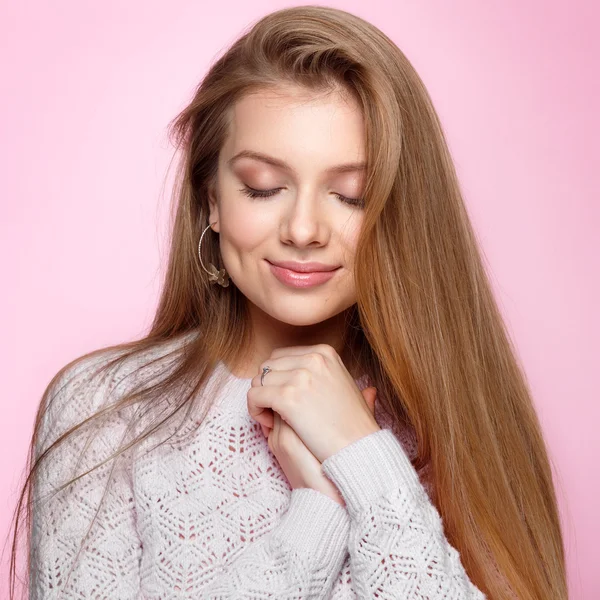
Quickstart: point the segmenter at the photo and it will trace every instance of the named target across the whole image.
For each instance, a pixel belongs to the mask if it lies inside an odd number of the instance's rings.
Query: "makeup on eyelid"
[[[255,184],[251,186],[243,181],[243,179],[238,177],[243,186],[243,187],[238,190],[245,195],[253,199],[267,199],[272,197],[285,188],[285,186],[281,186],[273,185],[274,186],[264,185],[264,180],[262,185]],[[348,205],[358,207],[364,207],[364,200],[359,197],[355,197],[351,195],[346,195],[333,190],[329,192],[338,198],[339,200]]]
[[[270,190],[257,190],[246,186],[240,189],[239,191],[251,198],[256,199],[267,199],[277,194],[281,188],[277,188]],[[332,192],[338,199],[348,205],[360,207],[364,205],[364,201],[359,198],[353,198],[347,197],[335,192]]]
[[[265,177],[264,166],[258,167],[246,165],[241,165],[232,166],[232,170],[237,178],[243,186],[239,191],[251,198],[261,199],[262,198],[269,198],[277,194],[280,190],[285,189],[285,185],[277,185],[271,177]],[[356,207],[364,207],[364,201],[361,197],[361,193],[353,193],[345,194],[341,192],[332,190],[330,193],[334,194],[338,199],[348,205]],[[361,188],[361,175],[354,172],[349,172],[336,175],[335,179],[339,181],[341,178],[340,188],[347,184],[350,177],[350,189]],[[245,183],[249,179],[253,184]]]

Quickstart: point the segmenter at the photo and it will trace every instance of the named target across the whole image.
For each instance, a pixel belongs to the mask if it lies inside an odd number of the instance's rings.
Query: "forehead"
[[[340,163],[363,162],[365,158],[365,137],[363,116],[360,106],[349,94],[336,90],[325,92],[318,92],[304,88],[288,86],[258,91],[246,95],[236,102],[231,111],[229,131],[223,150],[223,159],[228,160],[241,152],[256,152],[276,157],[298,172],[319,168],[325,170]],[[244,161],[254,159],[244,157]]]

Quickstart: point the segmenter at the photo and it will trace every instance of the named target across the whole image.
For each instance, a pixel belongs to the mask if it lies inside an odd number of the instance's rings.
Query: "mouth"
[[[276,264],[266,260],[273,275],[282,283],[287,286],[295,288],[307,288],[324,284],[332,279],[341,268],[341,266],[317,265],[321,268],[326,268],[329,270],[313,270],[297,271],[282,265],[282,263]],[[301,266],[296,266],[301,264],[297,262],[294,266],[297,268],[305,268],[315,269],[315,263],[306,263]]]
[[[270,261],[266,261],[276,266],[301,273],[320,272],[329,272],[338,269],[341,265],[336,265],[323,263],[314,261],[310,262],[284,261]]]

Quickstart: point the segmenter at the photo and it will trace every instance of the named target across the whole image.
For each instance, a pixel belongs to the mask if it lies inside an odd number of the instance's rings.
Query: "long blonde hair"
[[[147,383],[86,419],[87,424],[127,405],[153,406],[184,381],[188,394],[170,394],[175,401],[120,453],[190,408],[219,359],[235,365],[252,342],[245,298],[233,284],[226,288],[209,284],[197,258],[198,239],[208,220],[207,191],[214,181],[218,156],[227,134],[230,109],[245,93],[290,82],[316,91],[340,87],[354,95],[365,115],[367,170],[364,219],[355,257],[356,303],[349,318],[347,339],[364,370],[370,374],[386,409],[396,423],[413,427],[419,445],[415,468],[427,466],[432,482],[431,497],[443,520],[446,538],[459,552],[468,577],[490,598],[505,598],[507,585],[519,599],[567,599],[563,543],[549,460],[528,385],[491,290],[441,126],[425,86],[406,57],[384,33],[357,16],[329,7],[299,6],[274,12],[258,20],[214,63],[186,107],[171,124],[170,134],[181,156],[174,196],[176,207],[168,266],[159,305],[149,333],[141,339],[109,348],[118,354],[102,368],[111,369],[131,357],[179,338],[186,341],[174,355],[178,367],[160,380]],[[16,511],[11,568],[11,599],[14,593],[15,559],[19,522],[25,519],[30,540],[32,486],[36,472],[54,448],[84,424],[72,428],[42,452],[38,447],[39,427],[56,386],[68,369],[88,357],[110,350],[104,348],[67,364],[50,382],[41,401],[29,455],[28,475]],[[220,264],[218,240],[215,235],[204,238],[205,263]]]

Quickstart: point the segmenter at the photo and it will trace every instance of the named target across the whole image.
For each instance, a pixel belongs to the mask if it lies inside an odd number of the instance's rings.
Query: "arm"
[[[349,519],[345,508],[321,492],[308,488],[297,488],[292,491],[289,506],[274,529],[254,543],[246,547],[217,577],[202,595],[203,599],[214,599],[226,600],[274,597],[281,600],[320,599],[329,598],[335,581],[345,559],[349,529]]]
[[[30,599],[45,600],[64,598],[109,598],[117,600],[137,598],[139,585],[139,566],[141,547],[136,528],[130,474],[125,461],[110,461],[62,490],[58,488],[112,454],[121,442],[126,422],[115,414],[110,420],[75,433],[50,452],[42,462],[33,483],[30,564]],[[65,432],[97,410],[103,401],[105,386],[90,386],[85,368],[93,365],[86,359],[67,371],[50,392],[50,401],[41,421],[35,452],[36,458]],[[94,357],[93,366],[99,366]]]
[[[59,487],[108,457],[121,445],[129,418],[114,415],[111,420],[73,434],[49,454],[35,480],[30,578],[31,598],[36,600],[101,597],[119,600],[143,597],[140,575],[142,544],[136,526],[134,498],[129,458],[117,464],[110,462],[82,477],[70,486],[53,494]],[[234,556],[216,576],[201,589],[200,599],[220,599],[277,597],[283,599],[316,599],[328,598],[347,553],[349,521],[346,509],[321,492],[306,488],[292,490],[289,507],[272,530]],[[51,401],[41,423],[36,451],[37,457],[65,432],[91,415],[105,402],[106,386],[89,385],[86,365],[78,365],[75,371],[67,372],[51,391]]]
[[[484,600],[484,594],[472,584],[462,566],[458,552],[446,541],[440,516],[424,490],[416,472],[398,439],[390,429],[384,428],[350,444],[326,459],[322,464],[323,471],[337,486],[345,500],[351,523],[348,547],[354,588],[359,598],[383,597],[410,600],[439,600],[451,598],[458,600]]]

